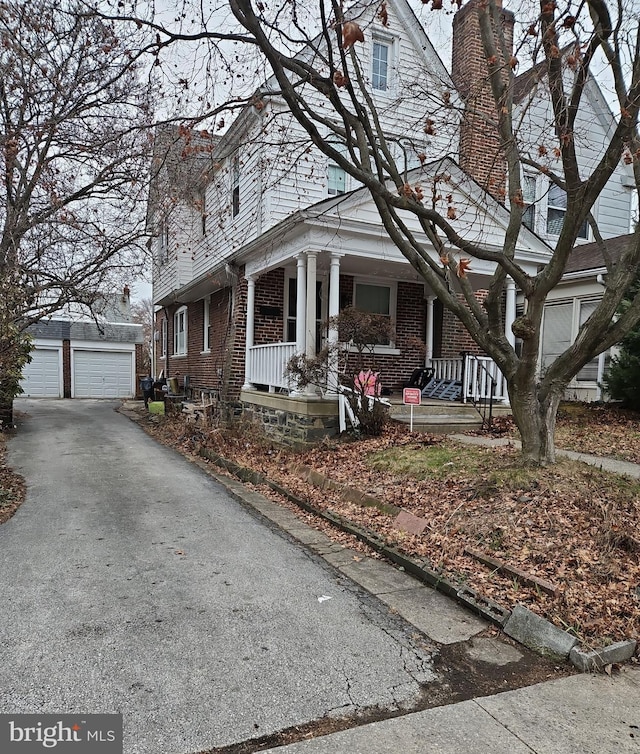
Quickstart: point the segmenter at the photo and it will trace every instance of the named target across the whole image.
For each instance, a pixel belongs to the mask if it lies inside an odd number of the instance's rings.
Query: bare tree
[[[636,193],[640,182],[640,145],[637,128],[640,99],[640,38],[637,14],[623,3],[589,0],[576,6],[543,0],[532,10],[530,4],[522,5],[528,21],[512,40],[513,29],[496,0],[472,1],[483,51],[484,73],[473,89],[456,82],[462,101],[461,128],[479,132],[485,154],[494,164],[483,185],[508,210],[508,224],[499,249],[477,236],[461,232],[455,222],[457,208],[440,200],[447,191],[447,175],[414,178],[385,133],[367,75],[358,52],[373,17],[388,23],[386,2],[360,2],[347,9],[336,0],[302,3],[265,4],[248,0],[229,0],[229,8],[245,35],[234,32],[234,43],[260,52],[274,75],[254,96],[259,103],[271,99],[285,104],[290,115],[302,126],[312,144],[369,190],[388,235],[449,311],[461,321],[479,347],[493,358],[506,378],[514,417],[522,436],[524,461],[541,465],[555,460],[554,433],[557,407],[569,382],[587,362],[622,338],[640,319],[640,293],[622,316],[616,317],[616,310],[640,263],[640,231],[633,234],[619,258],[610,256],[592,209],[621,161],[633,166]],[[600,304],[580,328],[575,342],[541,370],[540,349],[544,305],[550,292],[559,282],[585,221],[599,244],[608,270]],[[523,170],[538,173],[564,193],[566,210],[555,248],[536,274],[524,268],[515,257],[527,207],[523,192]],[[606,143],[599,145],[588,167],[580,163],[577,143],[581,136],[578,120],[595,65],[606,69],[615,93],[616,106]],[[529,90],[549,102],[549,121],[536,125],[534,141],[525,103],[514,98],[519,55],[533,65]],[[425,92],[423,110],[419,115],[427,135],[445,127],[460,99],[443,85],[440,90]],[[206,39],[220,55],[224,32],[196,13],[198,33],[186,34],[158,26],[157,51],[182,40]],[[514,322],[513,331],[523,345],[518,353],[504,330],[504,299],[509,279],[514,280],[524,299],[524,314]],[[474,264],[493,265],[494,271],[481,301],[467,272]],[[403,219],[409,213],[418,220],[425,243],[419,239]],[[486,86],[491,107],[486,108],[474,94]],[[442,9],[442,0],[432,0],[432,10]]]
[[[155,327],[154,308],[152,300],[146,297],[131,304],[131,312],[133,321],[138,324],[142,325],[142,329],[144,341],[143,346],[143,368],[145,372],[150,374],[152,369],[152,346]]]
[[[0,373],[13,378],[3,380],[1,402],[6,405],[17,391],[26,327],[73,301],[91,306],[99,293],[114,289],[139,271],[144,259],[144,209],[149,142],[145,127],[149,124],[148,85],[141,80],[138,61],[145,48],[131,32],[122,37],[115,23],[103,20],[73,0],[51,3],[40,0],[7,0],[0,11],[0,274],[0,294],[3,304],[0,333]]]

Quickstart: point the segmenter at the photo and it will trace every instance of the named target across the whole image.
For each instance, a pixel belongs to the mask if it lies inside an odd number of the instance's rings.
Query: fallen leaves
[[[319,509],[335,513],[375,532],[411,555],[424,558],[451,578],[504,605],[523,604],[562,627],[575,631],[586,643],[640,636],[640,549],[636,547],[640,525],[640,496],[637,486],[577,462],[564,461],[548,469],[527,472],[517,465],[517,453],[513,447],[446,450],[450,441],[423,435],[410,435],[405,428],[391,427],[383,437],[357,441],[328,441],[301,454],[267,443],[257,435],[250,433],[196,430],[175,416],[146,424],[157,437],[187,454],[194,454],[202,444],[246,467],[256,470]],[[559,413],[558,437],[572,437],[577,450],[593,452],[608,435],[608,453],[638,455],[636,433],[640,431],[640,419],[625,412],[607,412],[594,406],[587,415]],[[339,485],[356,487],[367,495],[429,522],[428,528],[417,534],[397,530],[393,514],[344,498]],[[327,522],[299,508],[264,485],[256,488],[335,540],[369,557],[376,556],[354,537],[337,530]],[[373,454],[380,457],[405,452],[408,459],[424,459],[431,453],[443,453],[440,463],[417,478],[410,473],[413,462],[408,463],[406,472],[393,472],[369,462]],[[304,464],[338,483],[337,489],[315,487],[294,471]],[[479,550],[509,567],[498,569],[488,567],[464,551],[468,548]],[[546,594],[539,584],[553,584],[553,594]],[[470,453],[477,453],[477,464],[470,463]],[[531,577],[529,585],[520,576],[520,572]]]

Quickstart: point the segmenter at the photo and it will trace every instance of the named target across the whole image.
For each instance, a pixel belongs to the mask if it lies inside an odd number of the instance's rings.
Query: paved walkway
[[[608,457],[604,457],[556,448],[556,455],[580,461],[608,471],[640,479],[640,465]],[[451,438],[467,444],[495,447],[512,445],[517,448],[521,448],[521,441],[507,438],[492,438],[488,437],[458,434],[452,434]]]

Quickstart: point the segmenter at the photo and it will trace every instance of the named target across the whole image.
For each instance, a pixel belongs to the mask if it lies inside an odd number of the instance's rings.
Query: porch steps
[[[482,420],[479,414],[472,404],[464,404],[457,402],[432,400],[428,401],[423,400],[421,406],[414,406],[413,417],[413,431],[437,434],[444,434],[468,431],[481,428]],[[401,399],[392,397],[390,415],[393,420],[406,424],[410,424],[410,406],[402,404]],[[498,404],[493,406],[493,416],[511,414],[511,407]]]

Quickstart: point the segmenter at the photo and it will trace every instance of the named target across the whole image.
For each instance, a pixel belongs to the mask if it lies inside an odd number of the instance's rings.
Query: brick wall
[[[482,0],[469,0],[455,15],[453,23],[452,79],[466,103],[466,108],[461,126],[459,148],[459,161],[462,168],[475,178],[478,183],[500,201],[504,201],[504,194],[506,174],[506,163],[496,127],[497,111],[488,78],[487,62],[480,37],[478,17],[478,6],[486,7]],[[508,51],[513,48],[513,30],[515,18],[511,12],[502,10],[501,15]]]
[[[278,268],[263,275],[256,281],[255,300],[255,320],[254,341],[255,345],[284,341],[284,290],[285,272],[284,268]]]
[[[458,358],[462,350],[479,355],[484,353],[473,340],[467,331],[454,314],[445,308],[442,315],[442,329],[440,353],[436,354],[442,358]],[[480,290],[475,292],[475,297],[481,302],[487,294],[487,290]],[[458,296],[462,300],[462,293]]]
[[[396,325],[395,348],[401,351],[400,355],[382,354],[372,354],[372,367],[380,373],[380,380],[382,387],[397,391],[408,381],[414,369],[424,365],[425,353],[426,304],[423,284],[398,282],[397,287]],[[350,276],[340,276],[340,300],[342,308],[352,305],[353,297],[354,279]]]
[[[178,377],[180,385],[183,385],[184,377],[189,376],[191,387],[223,391],[225,386],[225,371],[227,367],[228,353],[232,348],[233,330],[229,322],[230,301],[232,294],[232,288],[225,288],[211,295],[209,304],[209,351],[203,351],[204,343],[204,314],[207,300],[191,301],[187,306],[187,354],[183,357],[173,357],[173,317],[180,305],[175,305],[167,308],[168,317],[167,328],[167,345],[168,359],[157,358],[156,375],[165,368],[165,376]],[[156,314],[156,328],[161,337],[162,327],[165,311],[163,310]],[[158,352],[161,346],[161,341],[156,341]]]
[[[71,362],[70,339],[64,339],[62,343],[63,376],[63,398],[71,398]]]

